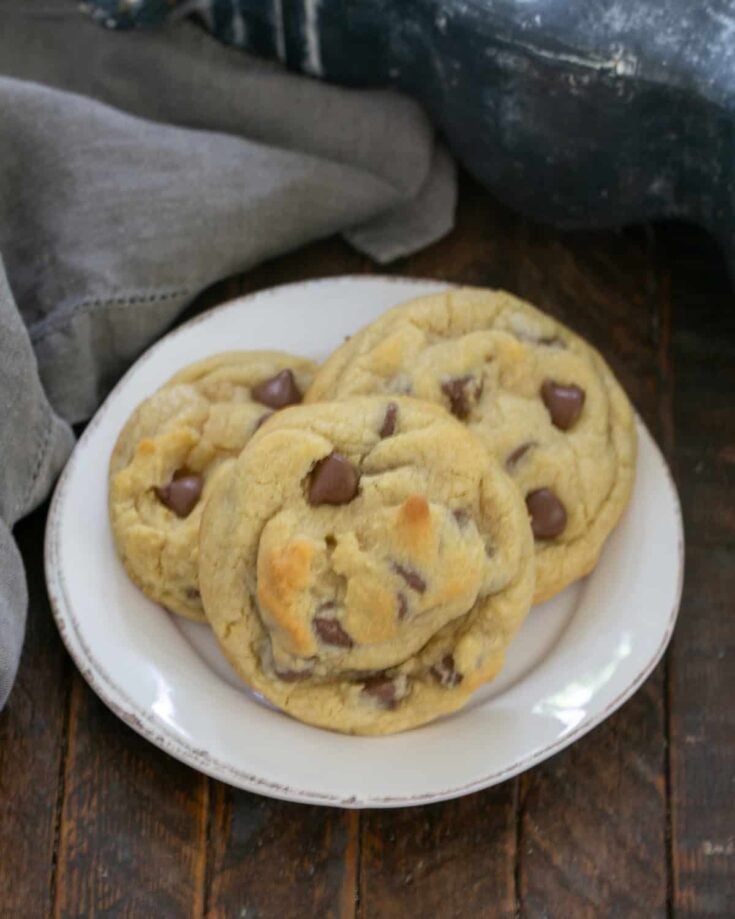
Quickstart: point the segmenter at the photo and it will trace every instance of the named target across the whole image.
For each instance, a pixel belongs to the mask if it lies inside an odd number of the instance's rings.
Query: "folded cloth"
[[[325,85],[224,47],[190,22],[178,22],[159,32],[115,33],[98,28],[67,0],[24,5],[0,0],[0,345],[0,608],[0,707],[5,703],[15,672],[23,636],[26,596],[20,557],[10,535],[13,524],[45,498],[73,443],[69,424],[88,418],[127,365],[210,283],[306,242],[338,232],[379,262],[404,255],[435,240],[451,228],[455,196],[454,168],[417,105],[390,91],[354,91]]]
[[[455,157],[482,183],[509,206],[538,220],[566,228],[613,227],[661,218],[694,221],[709,230],[720,243],[735,278],[735,0],[602,0],[445,0],[350,0],[271,0],[85,0],[88,14],[107,28],[139,29],[192,11],[222,42],[286,62],[289,67],[338,84],[392,87],[417,99],[440,129]]]

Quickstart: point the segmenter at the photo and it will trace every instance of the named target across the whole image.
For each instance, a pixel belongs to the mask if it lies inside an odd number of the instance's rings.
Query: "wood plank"
[[[434,278],[454,283],[517,290],[521,253],[519,247],[522,222],[520,217],[497,201],[482,186],[461,172],[455,227],[451,233],[439,241],[409,257],[398,260],[380,269],[385,273],[422,278]]]
[[[208,817],[209,780],[156,749],[119,721],[75,673],[71,692],[67,756],[64,774],[64,793],[54,895],[56,917],[87,917],[92,915],[185,917],[202,915],[206,856],[206,837]]]
[[[452,916],[503,917],[516,915],[516,893],[515,884],[517,780],[511,780],[496,788],[456,801],[398,811],[377,811],[363,815],[360,869],[360,916],[369,919],[397,916]],[[465,176],[462,181],[456,228],[449,236],[420,253],[390,266],[391,273],[518,290],[520,219],[495,201],[480,186]]]
[[[516,916],[516,895],[514,879],[516,848],[516,781],[511,781],[492,789],[442,804],[392,811],[367,811],[363,815],[359,916],[363,919],[398,919],[413,916],[459,919],[472,918],[504,919]]]
[[[682,500],[687,540],[687,557],[684,598],[672,648],[670,690],[673,881],[672,906],[675,917],[732,917],[735,906],[735,789],[733,771],[735,760],[735,606],[735,334],[732,286],[716,247],[705,235],[671,226],[663,239],[673,268],[672,285],[675,372],[674,411],[675,472]]]
[[[666,914],[667,877],[666,840],[666,778],[663,668],[659,667],[639,693],[608,721],[566,751],[522,777],[519,843],[519,905],[523,916],[567,915],[596,917],[602,915],[654,917]],[[529,225],[523,255],[519,293],[563,320],[599,347],[610,362],[641,414],[655,433],[661,428],[661,368],[668,341],[661,328],[662,306],[660,280],[652,268],[651,236],[643,228],[622,233],[559,234]]]
[[[155,750],[114,719],[75,676],[56,892],[56,915],[85,915],[105,909],[117,915],[353,915],[359,847],[360,915],[448,915],[509,915],[515,912],[516,782],[435,807],[357,815],[268,801],[212,783],[209,865],[206,842],[210,783]],[[732,670],[733,516],[731,500],[734,468],[731,328],[719,314],[733,309],[720,264],[710,255],[687,262],[678,250],[666,259],[675,265],[677,386],[675,391],[677,476],[684,489],[690,550],[686,598],[674,652],[671,689],[674,880],[674,915],[724,915],[733,898],[732,810],[727,807],[735,731],[731,711],[718,700],[733,698]],[[576,746],[523,779],[518,892],[524,915],[599,914],[659,915],[665,907],[663,707],[660,670],[620,713]],[[639,233],[561,235],[531,227],[519,244],[520,224],[466,179],[457,232],[430,249],[389,269],[394,272],[509,287],[555,312],[603,348],[651,427],[666,441],[668,359],[659,301],[661,279],[649,270],[651,253]],[[48,619],[39,638],[42,656],[56,648],[58,663],[35,657],[33,624],[21,674],[30,695],[0,714],[0,793],[13,803],[14,825],[0,820],[0,904],[8,888],[22,915],[46,915],[49,909],[49,877],[37,865],[50,865],[61,736],[65,659]],[[299,278],[376,269],[340,242],[330,240],[262,266],[225,290],[227,295]],[[39,553],[42,523],[27,548]],[[43,596],[40,560],[35,591]],[[38,780],[23,781],[29,767]],[[224,298],[215,289],[210,304]]]
[[[29,587],[29,608],[27,633],[17,680],[7,705],[0,715],[0,914],[7,916],[45,917],[50,911],[60,769],[64,746],[65,712],[70,674],[70,665],[52,619],[45,591],[43,571],[43,540],[46,512],[45,506],[20,523],[14,532],[24,559]]]
[[[206,915],[212,919],[231,917],[353,917],[355,910],[356,868],[359,813],[286,803],[249,794],[217,783],[214,789],[210,860],[211,887],[209,891]]]
[[[684,598],[672,659],[671,708],[672,819],[674,879],[673,912],[676,917],[733,917],[735,899],[735,797],[733,773],[735,758],[735,711],[731,702],[735,695],[735,627],[733,621],[733,598],[735,594],[735,548],[731,546],[701,546],[689,543]]]
[[[630,702],[595,731],[543,765],[525,775],[522,782],[520,850],[520,900],[523,916],[567,916],[596,918],[602,916],[650,917],[666,915],[665,785],[663,755],[663,675],[660,667]]]

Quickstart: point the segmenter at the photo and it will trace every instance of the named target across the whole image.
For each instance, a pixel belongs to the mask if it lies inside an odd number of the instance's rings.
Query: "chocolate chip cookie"
[[[277,410],[300,401],[316,367],[311,361],[278,352],[227,352],[184,368],[136,409],[119,436],[111,456],[109,478],[109,511],[116,547],[130,577],[146,594],[172,611],[192,619],[205,621],[198,584],[198,532],[203,503],[222,464],[236,457],[258,427]]]
[[[629,499],[634,475],[636,439],[632,407],[604,360],[595,349],[554,319],[506,292],[475,289],[455,289],[399,305],[350,338],[321,368],[306,396],[306,403],[370,393],[407,394],[442,405],[472,430],[513,477],[524,498],[536,542],[537,564],[536,603],[550,597],[594,568],[606,538],[618,521]]]
[[[523,500],[507,474],[466,427],[435,405],[405,398],[365,397],[346,401],[288,408],[266,424],[215,483],[204,511],[200,534],[199,574],[204,607],[223,650],[241,677],[253,688],[300,721],[348,733],[385,734],[416,726],[459,708],[479,685],[493,678],[500,669],[506,648],[530,608],[534,581],[533,543]]]

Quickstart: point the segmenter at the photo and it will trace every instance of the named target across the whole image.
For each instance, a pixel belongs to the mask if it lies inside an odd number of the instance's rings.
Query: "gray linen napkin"
[[[88,418],[127,365],[211,282],[306,242],[338,232],[378,261],[390,260],[431,242],[451,229],[455,197],[454,168],[417,105],[391,92],[347,90],[325,85],[224,47],[189,22],[180,22],[161,32],[127,34],[106,32],[76,13],[76,4],[63,0],[21,4],[0,1],[0,473],[0,706],[4,705],[15,674],[24,628],[26,593],[21,561],[9,531],[17,520],[45,498],[73,443],[69,424]]]

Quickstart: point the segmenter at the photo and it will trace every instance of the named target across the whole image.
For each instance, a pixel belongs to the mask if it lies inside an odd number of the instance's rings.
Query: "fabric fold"
[[[0,708],[4,704],[13,682],[21,649],[26,613],[27,593],[21,557],[12,539],[10,531],[14,523],[43,500],[71,450],[73,439],[71,428],[53,413],[42,388],[30,342],[9,287],[3,264],[0,258],[0,453],[2,460],[0,467]]]
[[[10,534],[13,524],[46,497],[74,441],[68,424],[88,419],[128,365],[210,284],[310,241],[343,232],[361,251],[382,262],[425,246],[449,230],[454,213],[455,175],[446,154],[438,152],[432,127],[418,105],[394,92],[350,90],[326,85],[223,46],[188,20],[159,31],[122,34],[100,29],[69,0],[23,5],[0,0],[0,254],[4,263],[0,288],[0,445],[0,706],[4,703],[20,654],[26,602],[21,563]]]

